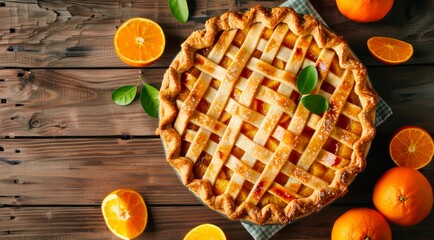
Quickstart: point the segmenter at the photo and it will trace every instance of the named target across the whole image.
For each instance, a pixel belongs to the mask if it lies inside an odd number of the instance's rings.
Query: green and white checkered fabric
[[[255,240],[267,240],[269,239],[279,231],[285,227],[287,225],[270,225],[264,226],[252,225],[245,223],[241,223]]]
[[[265,226],[251,225],[247,223],[242,223],[242,224],[255,240],[265,240],[269,239],[279,231],[287,225],[271,225]],[[316,11],[312,5],[308,0],[289,0],[280,5],[283,6],[290,7],[300,14],[310,14],[320,21],[326,25],[326,24],[319,14]],[[379,100],[376,111],[375,120],[375,125],[377,126],[384,122],[392,113],[391,108],[385,103],[383,99],[379,98]]]
[[[290,7],[300,14],[310,14],[320,21],[324,24],[325,24],[324,20],[321,17],[316,11],[312,5],[309,0],[289,0],[280,5],[282,6],[289,7]]]
[[[384,100],[380,97],[379,96],[379,101],[377,105],[375,119],[375,125],[378,126],[385,121],[388,117],[392,115],[392,113],[393,113],[391,109]]]

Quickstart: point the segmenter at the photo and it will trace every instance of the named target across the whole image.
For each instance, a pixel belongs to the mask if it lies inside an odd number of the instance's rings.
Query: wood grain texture
[[[0,106],[0,136],[95,136],[114,135],[118,136],[129,135],[153,135],[158,124],[157,120],[148,116],[143,111],[137,100],[128,106],[118,106],[111,101],[111,92],[119,86],[130,84],[137,84],[138,70],[130,69],[59,69],[55,70],[37,69],[27,71],[20,69],[2,69],[0,73],[0,97],[1,101]],[[391,107],[394,113],[388,124],[378,128],[378,134],[390,134],[403,125],[419,125],[434,134],[434,112],[434,82],[430,79],[434,74],[434,68],[427,66],[399,66],[395,67],[374,67],[369,69],[371,80],[378,93]],[[146,68],[141,71],[142,78],[147,82],[159,88],[165,68]]]
[[[0,82],[0,99],[4,100],[0,104],[0,136],[89,136],[112,135],[153,135],[157,126],[157,120],[145,114],[138,100],[127,106],[119,106],[113,103],[110,92],[123,85],[134,85],[138,83],[139,70],[130,69],[93,69],[71,70],[34,70],[28,71],[12,69],[0,70],[0,78],[5,80]],[[159,88],[164,69],[157,68],[141,70],[143,80]]]
[[[99,207],[2,207],[0,211],[0,218],[2,223],[0,227],[0,237],[20,239],[116,239],[105,225]],[[227,221],[220,215],[200,206],[190,206],[181,208],[170,206],[152,206],[148,205],[149,219],[145,232],[137,239],[169,240],[176,239],[182,239],[187,232],[196,226],[205,222],[215,224],[222,228],[228,239],[253,239],[244,229],[240,223]],[[329,206],[321,212],[300,220],[289,225],[279,232],[273,239],[330,239],[331,230],[335,220],[350,207],[338,206]],[[434,231],[420,233],[425,229],[429,229],[434,223],[434,214],[431,214],[418,225],[411,227],[402,227],[392,226],[393,239],[411,239],[418,240],[434,238]]]
[[[145,198],[148,203],[156,205],[202,205],[181,184],[171,167],[166,163],[160,139],[135,139],[123,140],[115,138],[66,138],[34,139],[26,138],[24,139],[0,139],[0,204],[15,205],[81,205],[100,204],[103,198],[114,189],[123,188],[137,189]],[[371,193],[376,181],[384,171],[393,166],[393,162],[388,155],[387,149],[388,137],[377,137],[372,145],[371,154],[368,158],[367,163],[368,167],[359,175],[351,186],[348,195],[335,202],[339,205],[358,204],[371,204]],[[434,186],[434,162],[424,168],[423,173]]]
[[[125,20],[134,17],[145,17],[157,21],[162,27],[168,40],[166,50],[161,59],[152,66],[167,66],[179,50],[179,46],[192,31],[204,28],[203,23],[210,17],[219,15],[228,10],[238,11],[247,9],[258,4],[268,7],[279,6],[284,1],[196,1],[189,21],[184,24],[179,23],[171,14],[166,1],[154,0],[124,1],[99,1],[92,4],[85,0],[71,1],[40,1],[34,0],[25,2],[17,1],[3,1],[4,5],[0,7],[0,67],[128,67],[119,60],[113,48],[113,37],[117,27]],[[362,61],[369,65],[382,65],[368,54],[366,40],[370,37],[380,33],[385,36],[396,37],[412,43],[416,50],[414,56],[408,64],[433,62],[434,47],[430,44],[434,39],[434,1],[415,1],[411,0],[397,1],[390,13],[386,18],[377,23],[363,24],[351,22],[340,14],[335,5],[335,1],[322,0],[314,1],[319,12],[334,31],[345,37]],[[406,27],[402,28],[403,23]]]
[[[164,55],[152,66],[167,66],[179,50],[179,46],[192,31],[203,28],[203,22],[211,16],[218,15],[229,10],[238,10],[248,8],[254,5],[259,4],[270,7],[279,5],[279,1],[258,1],[241,3],[237,1],[195,1],[195,5],[191,15],[190,21],[184,24],[180,23],[171,15],[167,1],[153,0],[125,1],[98,1],[91,3],[85,0],[73,1],[40,1],[35,0],[26,2],[14,1],[3,1],[5,6],[0,7],[0,30],[3,34],[0,41],[0,66],[21,67],[128,67],[119,60],[113,48],[113,37],[117,27],[124,21],[133,17],[143,17],[155,20],[162,26],[168,41]]]
[[[404,66],[386,67],[382,68],[378,67],[372,68],[368,70],[370,77],[375,89],[378,93],[391,107],[394,113],[391,118],[387,120],[387,124],[381,125],[378,129],[379,134],[392,134],[399,128],[406,125],[416,125],[424,128],[433,135],[434,131],[434,82],[431,77],[434,76],[434,69],[432,65],[414,67]]]
[[[181,184],[171,167],[166,163],[160,139],[137,139],[123,140],[115,138],[81,139],[40,139],[36,141],[32,139],[0,139],[0,148],[0,204],[27,205],[63,205],[81,205],[100,204],[103,198],[112,191],[119,188],[132,188],[140,192],[150,204],[158,204],[162,205],[173,204],[185,205],[192,204],[200,204]]]

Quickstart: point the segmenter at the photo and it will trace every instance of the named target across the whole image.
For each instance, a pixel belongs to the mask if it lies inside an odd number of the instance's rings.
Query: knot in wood
[[[24,181],[19,179],[14,179],[14,183],[17,184],[24,184]]]
[[[18,79],[22,81],[26,81],[33,82],[34,78],[34,77],[31,71],[30,70],[22,69],[17,71],[17,75],[16,75]]]
[[[38,128],[40,127],[40,123],[38,119],[36,118],[32,118],[31,120],[30,118],[29,124],[30,128]]]

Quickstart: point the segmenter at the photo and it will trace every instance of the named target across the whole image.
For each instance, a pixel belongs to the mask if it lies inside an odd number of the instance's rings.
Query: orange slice
[[[389,145],[389,151],[392,159],[398,166],[407,167],[418,169],[423,167],[427,165],[432,159],[434,151],[434,145],[433,140],[430,134],[425,130],[419,127],[411,126],[407,126],[400,129],[393,137]]]
[[[144,232],[147,223],[148,215],[146,206],[144,201],[140,194],[133,190],[129,189],[119,189],[106,196],[102,203],[101,209],[107,226],[116,236],[122,239],[134,239]]]
[[[123,23],[116,32],[114,39],[114,47],[118,56],[122,61],[131,66],[142,67],[150,64],[159,58],[163,54],[165,47],[165,42],[166,42],[164,33],[161,27],[153,21],[145,18],[132,18]]]
[[[203,224],[194,228],[189,232],[187,234],[183,239],[184,240],[211,240],[209,239],[216,240],[226,240],[226,237],[223,231],[218,226],[211,224]]]
[[[412,45],[406,42],[399,40],[391,38],[385,37],[372,37],[367,41],[367,45],[370,52],[374,57],[385,64],[393,65],[398,64],[405,62],[409,60],[413,54],[413,49]]]

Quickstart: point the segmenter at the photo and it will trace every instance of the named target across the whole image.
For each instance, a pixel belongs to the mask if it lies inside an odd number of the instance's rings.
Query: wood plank
[[[153,135],[158,125],[157,120],[145,114],[137,98],[130,106],[119,106],[113,103],[111,97],[112,91],[120,86],[137,84],[139,70],[130,69],[92,69],[70,70],[37,70],[26,71],[19,69],[0,70],[0,94],[1,101],[0,106],[0,136],[89,136],[112,135]],[[144,81],[159,88],[165,70],[160,68],[149,68],[141,70]]]
[[[411,67],[406,66],[384,67],[374,67],[368,69],[369,75],[376,91],[390,106],[394,113],[386,123],[382,125],[377,129],[378,134],[393,134],[399,128],[406,125],[416,125],[424,128],[433,135],[434,133],[434,94],[434,81],[431,80],[434,73],[434,68],[429,65],[425,66]]]
[[[93,207],[6,207],[0,208],[0,237],[19,239],[116,239],[105,225],[99,206]],[[189,230],[202,223],[210,223],[215,224],[222,228],[228,239],[253,239],[240,223],[227,220],[220,215],[200,206],[175,207],[171,206],[152,206],[148,205],[149,219],[145,232],[137,239],[181,239]],[[340,207],[329,206],[322,211],[295,222],[283,229],[271,239],[329,239],[334,221],[352,206]],[[434,223],[434,215],[432,211],[429,216],[416,226],[408,227],[399,227],[392,225],[392,232],[394,239],[434,239],[434,233],[431,228]]]
[[[166,163],[161,142],[157,139],[139,139],[135,138],[127,140],[112,138],[82,138],[16,139],[0,139],[0,204],[17,205],[85,205],[100,204],[105,195],[118,188],[130,188],[137,189],[145,198],[148,203],[156,205],[166,205],[170,204],[185,205],[201,205],[198,201],[182,186],[172,168]],[[372,190],[377,179],[388,169],[394,166],[387,149],[389,138],[379,136],[373,142],[365,171],[358,176],[351,186],[348,194],[335,203],[339,205],[358,204],[371,204]],[[425,167],[422,172],[434,186],[434,162]]]
[[[100,1],[96,3],[90,3],[85,0],[64,2],[59,0],[55,1],[40,1],[34,0],[25,2],[17,1],[3,1],[4,5],[0,7],[0,30],[2,34],[0,40],[0,66],[9,67],[128,67],[119,60],[114,51],[112,42],[116,27],[120,25],[121,21],[137,16],[150,18],[158,22],[163,28],[168,39],[166,50],[161,59],[151,66],[167,66],[179,50],[179,46],[192,31],[204,28],[203,23],[210,17],[219,15],[228,10],[244,10],[258,4],[268,7],[278,6],[283,1],[229,1],[225,4],[220,1],[196,1],[189,21],[184,24],[177,22],[170,12],[166,2],[155,0],[121,1]],[[382,65],[371,57],[367,50],[366,41],[370,36],[381,35],[399,38],[411,42],[416,50],[408,64],[433,63],[434,46],[430,43],[434,40],[434,1],[402,1],[396,2],[390,14],[380,22],[368,24],[362,24],[351,22],[342,16],[335,5],[335,1],[322,0],[314,2],[319,12],[324,18],[332,29],[347,39],[350,45],[366,65]],[[405,29],[401,26],[405,22]]]
[[[29,205],[40,204],[79,205],[100,204],[103,198],[112,191],[119,188],[133,188],[140,192],[150,204],[200,204],[181,184],[171,167],[166,163],[160,139],[136,139],[124,140],[113,138],[99,138],[97,139],[0,139],[0,204]]]
[[[27,71],[19,69],[2,69],[0,73],[0,97],[0,137],[31,136],[80,136],[129,135],[153,135],[158,124],[157,120],[146,115],[137,100],[128,106],[122,107],[113,103],[111,99],[111,91],[123,85],[137,83],[138,70],[128,69],[77,69],[73,70],[63,69],[54,70],[38,69]],[[419,125],[434,134],[434,111],[434,103],[433,98],[434,84],[430,77],[434,75],[434,69],[430,65],[413,67],[406,66],[386,67],[373,67],[369,69],[371,80],[377,92],[391,107],[394,113],[390,120],[378,128],[378,134],[390,134],[403,125]],[[147,82],[159,88],[165,68],[147,68],[142,70],[142,78]]]
[[[152,66],[167,66],[180,49],[180,45],[192,31],[203,28],[203,22],[211,16],[218,15],[228,10],[237,10],[247,8],[259,4],[270,7],[279,5],[281,1],[266,1],[244,2],[230,1],[223,5],[220,1],[196,1],[192,10],[190,21],[184,24],[180,23],[171,15],[167,1],[153,0],[123,1],[100,1],[92,3],[86,0],[72,1],[43,1],[34,0],[25,2],[15,1],[4,1],[4,6],[0,7],[0,30],[3,34],[0,40],[0,66],[15,67],[106,67],[110,66],[128,67],[119,60],[113,48],[113,37],[117,27],[121,22],[134,17],[143,17],[153,19],[161,25],[168,40],[164,56]]]

